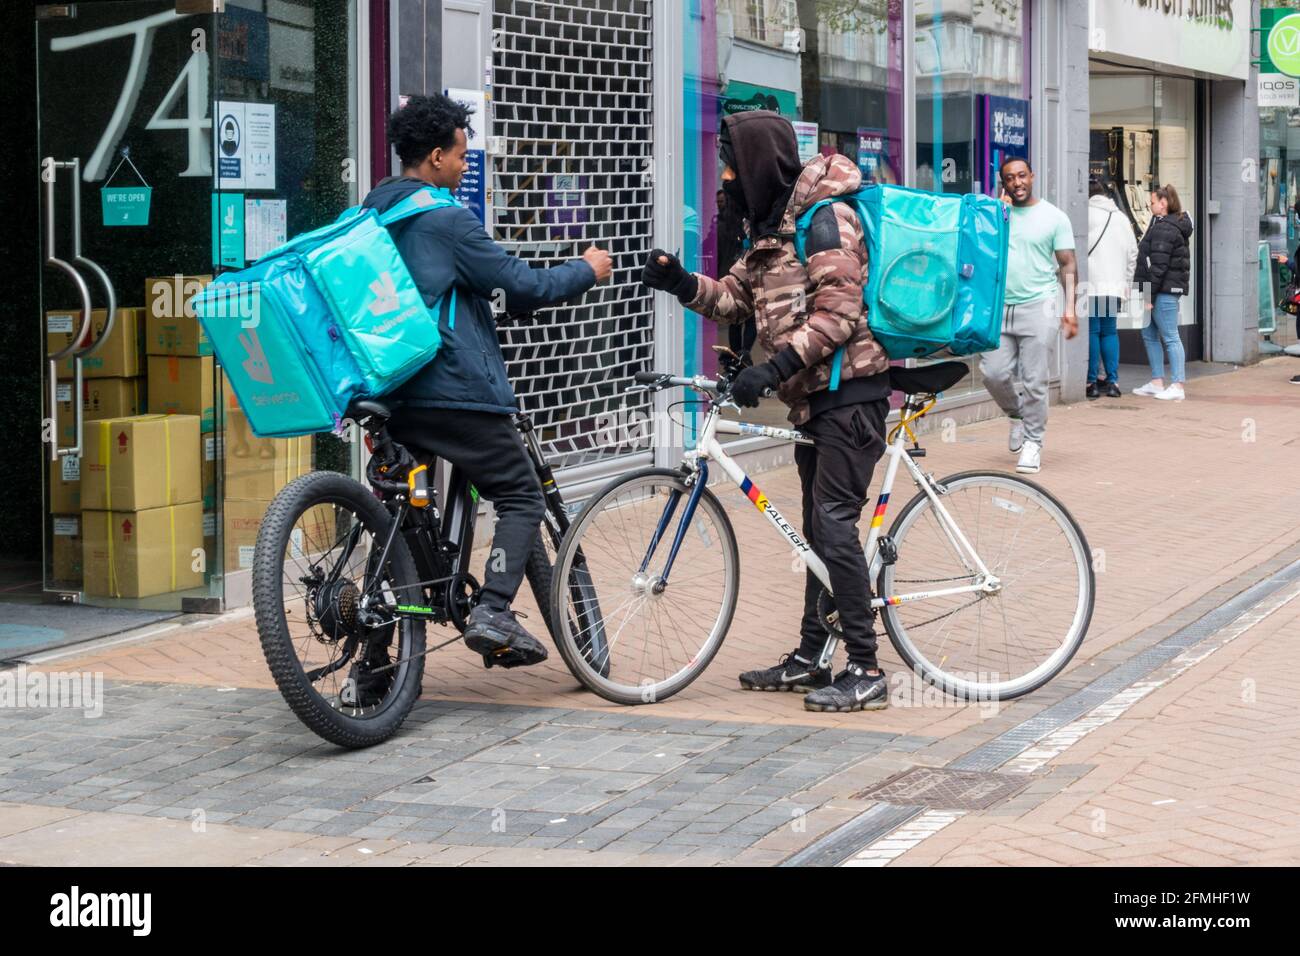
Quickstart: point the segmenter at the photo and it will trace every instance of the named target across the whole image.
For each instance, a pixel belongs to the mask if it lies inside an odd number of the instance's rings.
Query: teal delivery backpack
[[[190,300],[256,436],[291,437],[339,428],[351,401],[382,395],[400,386],[434,357],[441,343],[437,318],[445,302],[427,307],[386,227],[427,211],[459,205],[448,190],[428,187],[410,195],[383,214],[356,206],[345,211],[333,224],[297,236],[242,270],[224,273]],[[446,295],[449,319],[454,328],[455,287]]]
[[[796,248],[801,261],[806,261],[805,238],[814,213],[829,202],[848,202],[862,222],[870,263],[864,294],[869,328],[891,359],[922,358],[945,348],[957,355],[967,355],[999,348],[1008,252],[1010,213],[1006,204],[996,198],[973,194],[941,194],[886,184],[872,184],[854,193],[819,202],[799,216],[796,226]],[[840,364],[837,352],[831,387],[837,388]]]

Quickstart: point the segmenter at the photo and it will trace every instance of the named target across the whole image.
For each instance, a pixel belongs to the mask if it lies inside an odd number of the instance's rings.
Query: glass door
[[[181,610],[184,599],[220,595],[220,564],[209,559],[216,538],[210,515],[217,470],[213,436],[215,372],[185,300],[213,270],[209,221],[213,176],[211,89],[217,32],[211,4],[127,0],[37,7],[35,26],[41,207],[41,315],[47,350],[43,363],[45,504],[44,592],[88,604],[163,611]]]

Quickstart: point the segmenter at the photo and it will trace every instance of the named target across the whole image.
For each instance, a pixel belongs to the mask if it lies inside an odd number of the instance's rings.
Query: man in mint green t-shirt
[[[1008,449],[1019,456],[1017,472],[1038,473],[1048,410],[1048,386],[1060,329],[1069,340],[1077,334],[1074,293],[1077,272],[1073,231],[1067,215],[1049,202],[1033,196],[1034,175],[1027,159],[1015,158],[1003,162],[1000,173],[1005,199],[1011,203],[1010,241],[1001,344],[996,351],[983,354],[980,366],[985,386],[1011,421]],[[1015,385],[1018,374],[1021,391]]]

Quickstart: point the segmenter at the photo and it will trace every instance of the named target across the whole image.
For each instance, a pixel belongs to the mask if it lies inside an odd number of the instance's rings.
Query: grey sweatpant
[[[1005,307],[1000,347],[996,351],[984,353],[981,358],[980,369],[984,385],[1002,410],[1009,416],[1024,419],[1024,439],[1042,445],[1048,414],[1048,385],[1055,361],[1060,325],[1059,309],[1054,297]],[[1018,376],[1023,395],[1018,392],[1015,380]]]

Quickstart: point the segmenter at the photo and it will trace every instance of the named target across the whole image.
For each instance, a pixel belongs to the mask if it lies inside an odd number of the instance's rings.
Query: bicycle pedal
[[[889,535],[881,536],[878,547],[882,564],[888,565],[892,565],[896,563],[898,554],[896,544]]]
[[[483,655],[485,668],[500,667],[507,669],[534,664],[542,660],[532,655],[525,655],[512,648],[502,648],[502,649]]]

